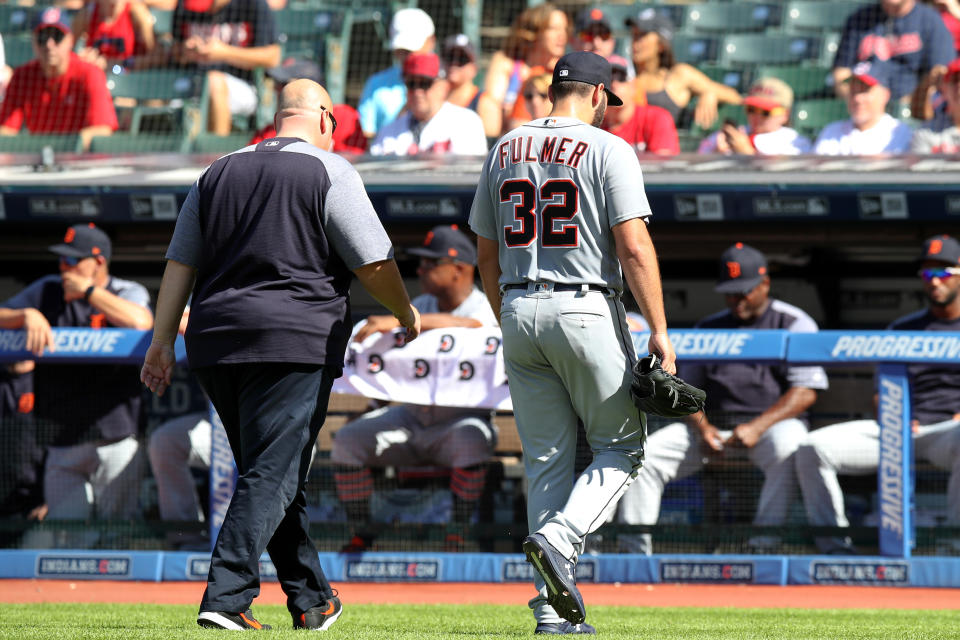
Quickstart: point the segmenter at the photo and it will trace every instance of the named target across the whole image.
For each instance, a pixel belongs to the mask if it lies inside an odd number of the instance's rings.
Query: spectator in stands
[[[109,135],[119,126],[103,70],[82,60],[72,52],[74,37],[60,9],[50,7],[38,13],[33,31],[36,59],[15,69],[0,109],[0,135],[18,135],[23,125],[31,134],[80,134],[84,149],[88,148],[93,137]]]
[[[0,102],[2,102],[7,87],[12,76],[13,71],[11,67],[6,64],[5,52],[3,44],[2,34],[0,34]]]
[[[478,72],[476,61],[476,52],[473,45],[465,34],[456,34],[445,39],[441,48],[441,56],[449,88],[447,101],[457,106],[464,107],[476,112],[482,94],[474,81]]]
[[[612,26],[606,13],[599,7],[587,7],[579,12],[574,22],[576,36],[573,41],[573,47],[578,50],[594,52],[603,57],[608,58],[613,55],[616,47],[616,41],[613,35]]]
[[[913,132],[909,126],[886,113],[886,108],[891,96],[890,87],[895,73],[890,62],[875,59],[868,62],[858,63],[852,71],[852,75],[846,80],[850,85],[847,102],[850,119],[831,123],[822,130],[815,143],[813,153],[821,155],[872,155],[884,153],[899,153],[909,150]]]
[[[333,120],[336,124],[332,137],[332,151],[340,153],[362,154],[366,152],[368,142],[359,125],[359,116],[356,110],[345,104],[334,104],[332,112]],[[266,75],[272,79],[278,101],[280,93],[287,84],[296,79],[309,79],[322,85],[324,84],[324,72],[316,63],[306,59],[289,57],[280,65],[267,70]],[[254,144],[276,135],[275,123],[270,123],[256,132],[248,144]]]
[[[953,39],[954,49],[956,53],[960,54],[960,0],[927,0],[940,14],[945,26]]]
[[[756,155],[795,155],[810,152],[811,141],[786,125],[789,121],[794,95],[792,89],[782,80],[771,77],[763,77],[753,83],[743,101],[747,117],[747,127],[739,127],[731,122],[725,122],[719,131],[713,133],[704,140],[698,149],[698,153],[714,153]]]
[[[474,112],[445,101],[448,89],[437,55],[432,53],[412,54],[405,59],[403,70],[403,76],[408,96],[407,109],[392,122],[382,128],[371,145],[370,150],[371,155],[393,155],[400,156],[427,153],[465,155],[483,155],[488,151],[481,118]]]
[[[366,137],[372,139],[382,127],[396,119],[406,104],[407,94],[402,75],[402,71],[406,58],[413,53],[433,53],[436,42],[434,23],[428,14],[419,8],[407,8],[399,10],[394,14],[389,27],[389,35],[394,64],[389,68],[381,71],[368,78],[363,87],[358,107],[362,129]]]
[[[26,360],[17,362],[0,364],[0,458],[0,518],[22,518],[30,520],[41,520],[45,517],[47,509],[43,499],[43,475],[44,445],[36,427],[33,412],[35,400],[33,389],[33,378],[34,360]],[[9,536],[0,533],[0,545],[5,547],[14,546],[20,535]]]
[[[753,524],[764,526],[784,525],[790,503],[796,493],[793,455],[807,434],[806,411],[816,400],[818,389],[827,389],[827,378],[823,368],[744,363],[733,363],[681,366],[680,376],[706,391],[709,400],[705,412],[699,412],[680,422],[669,424],[651,434],[646,442],[644,466],[620,503],[620,518],[623,523],[653,525],[658,519],[662,494],[667,483],[697,473],[711,456],[747,456],[765,475]],[[696,328],[753,330],[784,329],[793,332],[817,332],[816,322],[801,309],[769,296],[771,283],[766,258],[761,252],[740,242],[724,251],[719,260],[720,275],[715,290],[725,296],[727,309],[700,320]],[[651,553],[650,535],[624,536],[620,541],[623,551]],[[758,550],[775,543],[768,536],[751,538],[751,546]]]
[[[857,62],[865,62],[874,58],[890,63],[891,74],[889,87],[894,102],[908,102],[914,96],[912,112],[915,118],[927,119],[933,115],[927,104],[931,87],[935,87],[947,64],[957,56],[953,40],[936,10],[915,0],[880,0],[875,4],[859,8],[852,13],[846,22],[833,64],[834,85],[838,95],[844,98],[848,97],[850,86],[846,82]]]
[[[673,155],[680,152],[677,131],[672,117],[665,109],[652,105],[636,103],[636,94],[633,88],[634,78],[631,67],[625,58],[611,54],[608,58],[612,68],[611,89],[624,102],[621,107],[607,108],[603,124],[605,129],[629,142],[638,152],[655,153],[663,155]]]
[[[532,120],[548,116],[552,110],[552,103],[549,97],[549,88],[552,82],[552,72],[532,76],[526,80],[521,88],[521,96],[518,100],[522,99],[524,104],[524,110],[527,115],[516,117],[512,115],[508,122],[508,131],[513,129]]]
[[[821,428],[811,432],[796,454],[796,468],[810,526],[849,527],[845,513],[843,494],[836,474],[864,475],[875,473],[879,465],[880,427],[876,420],[859,420]],[[960,422],[957,411],[960,406],[960,370],[943,362],[909,365],[912,444],[917,456],[951,473],[947,488],[947,521],[950,526],[960,526]],[[887,328],[891,331],[958,332],[960,327],[960,242],[950,236],[941,235],[926,239],[918,262],[927,308],[897,319]],[[852,546],[849,538],[818,537],[817,544],[822,552],[850,552]]]
[[[684,111],[695,96],[697,100],[693,121],[703,129],[711,127],[716,120],[718,102],[741,104],[741,95],[731,87],[713,81],[691,65],[676,62],[671,43],[675,30],[671,21],[652,7],[646,7],[636,16],[625,21],[632,31],[632,60],[637,76],[635,83],[638,99],[663,108],[670,112],[678,128],[686,126],[688,118]]]
[[[259,68],[266,69],[280,64],[281,50],[272,11],[264,0],[180,0],[173,14],[173,61],[205,74],[209,96],[207,129],[218,136],[230,134],[233,116],[248,117],[254,115],[258,106],[258,98],[253,71]]]
[[[51,327],[127,328],[150,331],[154,323],[147,290],[138,283],[117,278],[108,273],[112,245],[107,234],[91,223],[69,226],[62,243],[49,247],[59,258],[59,274],[42,277],[0,305],[0,328],[25,330],[26,348],[39,358],[34,372],[35,416],[38,427],[49,441],[44,477],[44,499],[49,508],[48,519],[133,518],[137,513],[140,473],[138,435],[140,430],[141,390],[134,365],[96,364],[46,364],[42,353],[56,350]],[[49,546],[53,541],[42,534],[31,537],[30,546]],[[90,539],[86,537],[71,544],[89,545]]]
[[[81,58],[96,65],[102,69],[107,70],[108,66],[119,65],[131,69],[137,67],[137,57],[151,53],[155,45],[153,17],[146,5],[139,0],[95,0],[74,15],[72,29],[78,41],[83,42],[83,48],[78,52]]]
[[[484,464],[493,453],[496,437],[490,410],[400,404],[370,412],[343,426],[334,436],[331,460],[340,467],[335,476],[337,493],[356,532],[344,551],[360,551],[368,547],[376,533],[370,524],[370,499],[373,492],[372,467],[437,465],[451,468],[450,487],[453,497],[453,519],[455,524],[468,524],[483,492],[486,470]],[[426,236],[423,246],[407,250],[421,259],[417,272],[423,293],[411,302],[421,312],[422,331],[447,327],[471,327],[496,326],[497,322],[484,295],[474,284],[476,245],[455,225],[434,227]],[[373,315],[355,334],[354,341],[363,341],[367,336],[400,327],[393,316]],[[447,539],[455,549],[462,542],[461,533]]]
[[[936,119],[914,133],[911,144],[911,151],[915,153],[928,154],[953,154],[960,153],[960,57],[949,65],[947,71],[941,80],[941,91],[946,103],[946,112],[943,117]]]
[[[556,62],[565,52],[569,37],[569,26],[566,14],[548,1],[526,9],[514,19],[502,49],[494,53],[487,70],[484,93],[478,107],[487,137],[499,137],[511,116],[524,122],[529,121],[529,113],[521,107],[515,110],[522,85],[530,76],[552,71]]]

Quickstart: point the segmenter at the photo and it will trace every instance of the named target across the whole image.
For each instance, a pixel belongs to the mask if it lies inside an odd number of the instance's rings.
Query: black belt
[[[582,291],[583,285],[579,284],[554,283],[552,289],[555,291]],[[536,284],[534,283],[526,283],[524,284],[510,284],[504,285],[504,290],[517,289],[528,289],[529,284]],[[593,284],[586,285],[588,290],[600,292],[606,294],[609,290],[605,287]]]

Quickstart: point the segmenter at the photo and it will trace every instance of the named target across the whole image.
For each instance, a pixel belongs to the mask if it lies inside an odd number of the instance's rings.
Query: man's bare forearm
[[[363,287],[373,296],[375,300],[391,312],[403,325],[405,319],[409,319],[412,311],[409,297],[396,264],[393,258],[365,265],[354,270],[355,274]]]
[[[193,267],[173,260],[168,260],[163,277],[158,298],[154,327],[153,341],[172,344],[176,337],[183,312],[195,281],[196,271]]]

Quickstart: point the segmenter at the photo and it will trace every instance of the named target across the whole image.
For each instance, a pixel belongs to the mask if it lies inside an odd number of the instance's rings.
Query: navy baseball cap
[[[745,244],[739,242],[724,251],[721,255],[719,263],[719,275],[717,283],[714,288],[716,292],[727,294],[745,294],[761,283],[768,274],[767,262],[763,253]]]
[[[476,248],[474,244],[467,235],[460,231],[457,224],[436,226],[428,232],[421,247],[412,248],[407,250],[408,253],[419,256],[437,259],[448,258],[460,262],[475,265],[477,261]]]
[[[926,240],[923,246],[923,252],[919,260],[924,261],[930,260],[943,262],[956,266],[960,265],[960,242],[951,236],[945,234],[934,236]]]
[[[565,81],[577,81],[596,86],[603,84],[610,106],[622,106],[622,100],[610,90],[611,82],[611,65],[606,59],[596,53],[584,51],[569,53],[561,57],[554,68],[552,80],[554,84]]]
[[[56,28],[65,34],[70,34],[71,30],[68,18],[60,8],[56,7],[47,7],[35,14],[33,25],[33,32],[35,33],[42,29],[49,27]]]
[[[878,84],[886,88],[890,88],[895,74],[892,66],[889,62],[873,58],[868,61],[857,63],[852,70],[852,77],[861,81],[871,87],[878,85]]]
[[[62,243],[50,246],[49,251],[61,256],[80,258],[102,256],[106,259],[110,260],[112,247],[110,239],[105,232],[91,223],[86,224],[75,224],[67,229]]]
[[[612,31],[612,26],[606,13],[599,7],[587,7],[578,13],[575,19],[575,30],[577,33],[586,31],[591,27],[595,25],[600,25],[604,27],[609,31]]]

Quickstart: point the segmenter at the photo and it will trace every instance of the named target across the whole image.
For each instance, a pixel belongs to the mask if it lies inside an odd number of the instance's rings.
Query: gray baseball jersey
[[[626,141],[574,118],[542,118],[517,128],[501,138],[486,159],[468,223],[476,234],[500,242],[501,284],[517,284],[542,280],[572,284],[594,284],[622,291],[623,279],[610,228],[629,219],[649,216],[651,212],[644,189],[641,169],[635,152]]]

